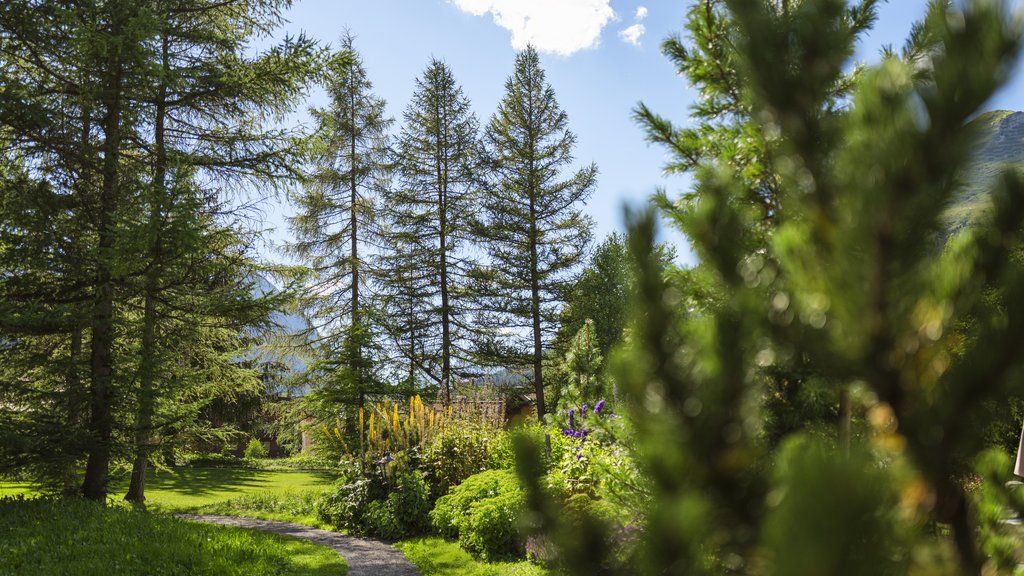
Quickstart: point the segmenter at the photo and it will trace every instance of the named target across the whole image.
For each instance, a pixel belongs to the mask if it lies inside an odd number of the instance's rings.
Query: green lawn
[[[324,528],[312,513],[312,506],[316,492],[329,488],[336,478],[327,472],[277,470],[273,471],[229,468],[177,468],[170,471],[151,471],[147,479],[147,508],[168,512],[197,512],[289,521]],[[487,563],[476,560],[456,543],[436,537],[422,537],[399,542],[395,544],[415,564],[424,576],[548,576],[551,572],[525,561]],[[33,487],[27,483],[0,482],[0,496],[33,493]],[[111,497],[120,500],[127,486],[127,480],[119,480],[111,485]],[[327,574],[331,572],[310,572],[314,574]],[[72,572],[76,575],[89,572]],[[213,531],[224,527],[212,527]]]
[[[16,496],[22,495],[28,497],[36,494],[37,492],[35,487],[31,483],[23,482],[6,482],[0,481],[0,498]]]
[[[525,561],[484,563],[475,559],[457,544],[438,537],[424,537],[399,542],[395,544],[419,570],[422,576],[549,576],[551,572]]]
[[[334,576],[344,576],[348,570],[345,560],[328,548],[308,542],[250,530],[188,522],[123,506],[105,508],[83,500],[0,500],[0,574],[7,576],[108,576],[212,574],[238,576],[254,574]]]
[[[296,494],[327,489],[335,482],[335,476],[327,472],[315,471],[259,470],[232,468],[177,468],[169,470],[150,470],[147,476],[146,489],[147,505],[159,510],[176,511],[192,511],[204,506],[221,503],[235,498],[271,494]],[[29,496],[36,493],[36,487],[30,483],[0,481],[0,497],[23,494]],[[109,495],[112,500],[120,500],[127,490],[128,478],[116,478],[111,482]]]
[[[242,497],[269,494],[293,494],[328,489],[336,478],[328,472],[306,471],[273,471],[230,468],[177,468],[169,471],[152,471],[147,475],[146,490],[147,505],[163,510],[175,511],[192,510]],[[122,498],[127,488],[127,479],[111,485],[111,496]]]

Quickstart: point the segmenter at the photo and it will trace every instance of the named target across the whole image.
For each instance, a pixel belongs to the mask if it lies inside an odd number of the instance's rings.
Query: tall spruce
[[[514,72],[505,83],[506,94],[486,128],[483,139],[488,172],[479,232],[490,258],[488,269],[480,278],[479,287],[483,311],[479,318],[492,331],[489,340],[482,342],[480,353],[485,360],[508,367],[531,366],[538,416],[545,414],[543,368],[544,347],[553,333],[558,312],[576,270],[582,262],[591,236],[592,221],[579,210],[596,186],[597,167],[591,163],[563,179],[563,171],[573,163],[572,149],[577,139],[568,127],[568,116],[558,105],[553,88],[547,83],[536,50],[530,46],[516,56]]]
[[[87,457],[81,491],[89,499],[105,502],[110,461],[115,447],[115,410],[120,398],[117,368],[117,297],[130,256],[124,249],[120,236],[128,206],[138,188],[138,167],[130,164],[132,148],[139,130],[137,93],[144,92],[151,83],[147,73],[155,27],[147,5],[120,0],[109,2],[85,2],[73,5],[19,1],[5,2],[0,11],[0,59],[8,90],[3,113],[10,137],[5,143],[7,159],[23,164],[29,176],[51,191],[80,229],[71,237],[82,242],[80,277],[60,277],[62,298],[48,300],[23,292],[5,301],[5,314],[0,323],[11,340],[29,345],[25,329],[30,324],[53,337],[61,333],[68,344],[71,367],[88,351],[87,385],[69,371],[68,384],[82,382],[88,407],[83,446]],[[45,321],[38,325],[47,308],[58,313],[68,301],[88,302],[83,321],[61,326]],[[4,285],[17,286],[27,267],[19,266],[4,271]],[[18,299],[36,303],[31,309],[18,309]],[[26,229],[25,234],[47,234],[37,229]]]
[[[472,327],[467,316],[466,289],[471,260],[471,224],[477,200],[476,168],[479,163],[478,124],[468,100],[444,61],[433,59],[416,83],[416,89],[404,115],[404,123],[396,144],[397,185],[388,190],[385,199],[389,251],[385,254],[380,287],[388,302],[387,324],[397,346],[416,368],[441,387],[442,398],[449,399],[454,365],[465,364],[469,357],[466,342]]]
[[[370,246],[378,243],[377,201],[387,167],[387,130],[393,121],[386,116],[385,101],[373,94],[371,81],[353,44],[353,37],[347,32],[327,71],[326,88],[331,103],[325,108],[312,110],[317,130],[313,140],[313,167],[305,180],[303,190],[292,197],[299,212],[290,220],[296,239],[290,251],[308,265],[312,275],[305,304],[330,370],[325,394],[335,400],[362,406],[366,396],[376,387],[371,350],[374,341],[370,295],[362,290],[369,280]]]

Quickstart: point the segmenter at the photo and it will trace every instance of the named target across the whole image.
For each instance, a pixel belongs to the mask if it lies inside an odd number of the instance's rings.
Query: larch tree
[[[289,134],[256,128],[300,94],[311,66],[312,44],[300,38],[251,59],[242,58],[244,37],[230,38],[227,29],[268,32],[284,2],[249,3],[249,13],[232,4],[169,1],[156,3],[84,2],[73,5],[13,1],[0,6],[0,64],[6,83],[2,98],[3,206],[0,210],[0,339],[6,343],[0,393],[15,400],[3,407],[39,435],[14,445],[2,466],[34,454],[57,453],[36,471],[50,479],[62,475],[67,489],[85,459],[81,492],[90,499],[106,501],[110,460],[136,451],[136,472],[131,493],[141,499],[145,457],[153,431],[178,415],[157,419],[157,412],[206,384],[182,372],[184,358],[231,359],[228,334],[267,315],[266,307],[247,305],[245,271],[252,266],[240,230],[229,224],[217,196],[222,185],[240,175],[263,177],[287,173]],[[181,321],[197,329],[223,329],[218,337],[168,339],[169,327]],[[173,391],[160,386],[174,380]]]
[[[485,164],[487,172],[478,231],[489,257],[487,268],[479,274],[476,284],[483,312],[478,317],[490,331],[488,338],[480,343],[479,351],[483,360],[508,367],[531,366],[538,416],[545,414],[543,367],[544,348],[552,334],[568,286],[581,263],[592,234],[591,219],[580,211],[596,185],[597,167],[591,163],[563,178],[563,171],[573,163],[572,150],[577,138],[568,128],[568,116],[559,106],[534,48],[529,47],[516,56],[514,73],[506,80],[505,95],[484,131]]]
[[[471,223],[477,200],[477,167],[479,163],[478,123],[467,98],[444,62],[434,58],[416,83],[416,89],[404,115],[404,123],[395,145],[396,184],[387,191],[384,202],[389,250],[383,254],[381,288],[387,302],[386,324],[396,344],[411,364],[441,387],[442,398],[449,399],[454,365],[464,364],[468,361],[467,338],[473,329],[467,314],[467,279],[471,265]],[[403,339],[417,333],[419,338]]]
[[[294,135],[288,131],[268,128],[266,120],[282,116],[301,95],[320,55],[315,43],[304,37],[291,38],[254,56],[245,56],[245,46],[251,38],[268,36],[288,1],[269,0],[238,6],[189,0],[165,0],[155,5],[159,26],[154,41],[156,81],[145,99],[150,139],[146,147],[150,174],[139,203],[149,211],[139,228],[143,267],[139,273],[142,311],[135,392],[137,402],[134,427],[135,456],[127,500],[143,501],[146,467],[154,437],[164,426],[154,420],[162,375],[170,373],[159,350],[163,327],[182,314],[204,318],[199,324],[212,329],[220,325],[238,331],[264,323],[269,311],[252,297],[251,283],[256,264],[231,247],[231,242],[242,242],[229,213],[218,196],[223,187],[245,181],[274,185],[296,177],[299,157],[292,153]],[[216,265],[235,267],[242,272],[216,271]],[[191,298],[189,291],[203,292],[206,298]]]
[[[370,279],[371,247],[378,244],[377,202],[388,167],[387,131],[393,120],[386,116],[385,101],[373,94],[371,83],[349,33],[341,39],[340,49],[331,60],[325,82],[330,104],[325,108],[311,110],[317,126],[312,144],[313,165],[305,179],[303,189],[292,197],[298,213],[290,220],[296,239],[289,250],[309,267],[312,279],[307,291],[305,306],[326,359],[325,366],[332,368],[324,393],[333,400],[362,406],[366,395],[376,387],[372,353],[372,298],[363,289]]]

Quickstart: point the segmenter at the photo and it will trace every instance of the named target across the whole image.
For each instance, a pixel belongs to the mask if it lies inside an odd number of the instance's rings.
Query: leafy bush
[[[396,539],[424,532],[429,526],[428,514],[430,509],[429,488],[422,474],[418,472],[400,474],[392,491],[380,477],[371,477],[338,484],[334,491],[323,495],[316,505],[316,513],[319,521],[360,534],[365,534],[388,539]]]
[[[440,431],[427,446],[422,459],[423,468],[437,496],[446,494],[450,488],[459,484],[467,478],[488,468],[490,448],[497,438],[503,434],[499,431],[480,426],[468,425],[447,427]]]
[[[255,438],[251,438],[248,443],[244,451],[244,457],[248,459],[252,459],[267,458],[269,454],[267,447],[262,442]]]
[[[335,489],[326,493],[320,498],[315,507],[317,518],[326,524],[349,530],[358,533],[366,533],[365,515],[371,502],[385,498],[388,494],[385,485],[376,478],[362,478],[357,480],[337,483]]]
[[[507,470],[492,470],[480,473],[468,478],[448,494],[440,498],[429,516],[437,533],[450,537],[457,537],[462,547],[482,557],[490,559],[516,554],[522,551],[516,527],[525,504],[525,495],[514,472]]]
[[[563,454],[561,459],[552,469],[547,478],[548,488],[557,494],[567,498],[577,495],[596,497],[601,480],[599,471],[600,461],[606,456],[606,452],[601,445],[595,442],[583,442]]]
[[[367,534],[393,540],[426,532],[429,527],[429,517],[430,507],[429,486],[420,472],[403,473],[398,479],[396,490],[390,493],[386,499],[371,502],[366,513]]]

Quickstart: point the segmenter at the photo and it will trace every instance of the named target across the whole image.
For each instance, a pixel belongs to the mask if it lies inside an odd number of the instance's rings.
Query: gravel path
[[[349,536],[292,523],[226,516],[210,515],[179,514],[177,517],[187,520],[250,528],[308,540],[332,548],[344,557],[349,567],[348,576],[419,576],[418,572],[402,553],[392,546],[379,541]]]

